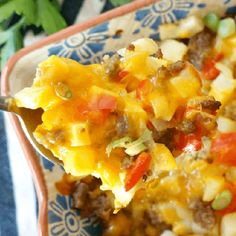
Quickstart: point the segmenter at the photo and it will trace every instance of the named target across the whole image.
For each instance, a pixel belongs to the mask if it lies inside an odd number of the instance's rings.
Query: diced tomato
[[[138,85],[136,89],[136,97],[139,99],[141,99],[149,94],[152,88],[152,87],[149,80],[147,78],[146,80],[142,80]]]
[[[114,111],[117,105],[117,99],[113,96],[105,94],[101,95],[98,95],[94,96],[90,102],[89,101],[89,106],[90,110],[94,111],[99,110],[107,110]]]
[[[203,66],[203,68],[202,72],[205,79],[210,80],[214,80],[220,73],[220,72],[215,66],[215,62],[216,64],[215,60],[214,60],[210,58],[208,58],[205,62]]]
[[[234,133],[224,133],[222,134],[212,142],[211,151],[216,157],[215,161],[218,163],[220,163],[231,166],[236,166],[236,132],[232,132]]]
[[[225,187],[225,190],[229,190],[232,193],[233,197],[231,202],[228,207],[222,210],[216,212],[218,213],[222,216],[229,213],[236,211],[236,186],[232,183],[227,183]]]
[[[149,153],[143,152],[137,158],[133,166],[127,171],[125,183],[125,190],[128,191],[135,186],[135,185],[142,177],[148,169],[151,161],[151,157]]]
[[[98,124],[102,124],[106,120],[110,113],[114,111],[117,105],[117,100],[114,96],[103,94],[101,95],[97,95],[92,98],[91,101],[87,102],[87,101],[80,100],[77,105],[77,113],[75,116],[76,119],[84,120],[87,119],[91,120],[94,123]]]

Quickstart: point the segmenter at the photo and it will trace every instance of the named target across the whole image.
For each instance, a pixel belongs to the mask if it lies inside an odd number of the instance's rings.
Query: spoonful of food
[[[50,161],[57,164],[62,165],[62,161],[61,161],[53,155],[51,151],[47,149],[42,145],[35,140],[33,133],[37,126],[42,123],[41,117],[43,112],[44,111],[40,108],[36,109],[31,109],[20,107],[17,106],[14,98],[9,96],[10,97],[4,96],[0,96],[0,110],[15,113],[20,119],[21,124],[25,134],[33,147],[34,147],[37,152]]]

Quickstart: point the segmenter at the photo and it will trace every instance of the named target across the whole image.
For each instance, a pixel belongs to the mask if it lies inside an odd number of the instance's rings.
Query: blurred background
[[[10,57],[23,47],[30,45],[49,35],[54,33],[70,25],[83,22],[111,9],[130,2],[132,0],[0,0],[0,64],[1,72]],[[20,146],[20,144],[8,119],[6,114],[0,113],[0,211],[0,236],[13,236],[17,235],[24,236],[34,236],[38,235],[37,228],[37,199],[32,181],[30,172]]]

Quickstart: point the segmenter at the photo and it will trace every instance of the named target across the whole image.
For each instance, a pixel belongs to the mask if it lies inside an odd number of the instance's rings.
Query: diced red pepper
[[[147,128],[151,130],[155,129],[152,123],[150,122],[152,121],[148,121],[147,124]]]
[[[214,58],[215,61],[217,62],[224,58],[224,54],[221,52],[219,53],[217,53]]]
[[[202,146],[201,138],[202,137],[197,134],[185,134],[181,132],[179,132],[179,134],[177,136],[176,148],[179,150],[183,150],[183,151],[191,153],[192,152],[200,150]]]
[[[144,152],[140,154],[135,161],[134,165],[127,171],[125,183],[125,190],[128,191],[136,185],[136,184],[142,177],[148,169],[151,161],[151,157],[149,153]]]
[[[154,113],[153,108],[151,105],[147,104],[143,104],[143,108],[147,113],[152,114]]]
[[[128,75],[130,73],[128,71],[122,70],[118,72],[118,77],[121,79]]]
[[[149,80],[147,78],[146,80],[142,80],[138,85],[136,89],[136,97],[139,99],[141,99],[149,94],[152,88],[152,87]]]
[[[216,156],[215,162],[220,163],[231,166],[236,166],[236,148],[235,150],[236,144],[236,132],[231,132],[233,133],[224,133],[222,134],[212,142],[211,149],[212,154]]]
[[[203,66],[203,68],[202,72],[205,79],[210,80],[214,80],[220,73],[220,71],[215,67],[215,63],[216,63],[214,59],[208,58],[205,62]]]
[[[76,121],[77,119],[82,120],[83,120],[87,119],[87,115],[90,110],[88,106],[88,105],[87,101],[85,101],[81,99],[77,104],[77,107],[75,117]]]
[[[236,186],[232,183],[227,183],[225,187],[225,190],[229,190],[232,193],[233,197],[231,202],[228,207],[222,210],[216,212],[222,216],[229,213],[236,211]]]
[[[126,76],[130,73],[129,72],[124,70],[119,70],[116,74],[114,80],[114,81],[119,82]]]
[[[186,106],[179,106],[176,111],[174,117],[174,118],[177,122],[181,122],[183,120],[186,113]]]

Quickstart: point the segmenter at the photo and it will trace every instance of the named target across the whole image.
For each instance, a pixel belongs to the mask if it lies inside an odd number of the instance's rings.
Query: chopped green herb
[[[134,156],[147,149],[147,147],[144,143],[152,138],[152,132],[147,129],[146,129],[140,137],[136,140],[132,142],[132,139],[129,137],[125,137],[114,141],[107,146],[106,151],[107,155],[109,156],[112,150],[113,149],[118,147],[125,148],[125,153],[131,156]]]
[[[236,27],[234,19],[230,18],[226,18],[222,20],[221,20],[218,27],[218,32],[217,30],[218,35],[222,38],[225,38],[230,36],[235,33],[236,29]]]
[[[125,151],[125,153],[129,155],[129,156],[133,156],[137,155],[143,151],[147,149],[147,146],[142,143],[136,142],[136,141],[132,144],[131,142],[130,147],[128,147]]]
[[[231,203],[233,195],[232,194],[229,190],[226,190],[218,194],[214,200],[211,205],[214,210],[222,210],[229,206],[230,202]]]
[[[62,82],[59,82],[55,85],[54,86],[55,92],[57,96],[58,96],[64,100],[67,100],[72,98],[72,93],[68,85]]]
[[[211,12],[209,13],[205,16],[203,20],[206,26],[213,31],[216,32],[220,21],[218,16],[215,13]]]
[[[129,143],[133,141],[132,140],[131,138],[126,136],[127,137],[120,138],[122,139],[115,140],[108,145],[106,149],[106,153],[109,157],[111,152],[112,150],[112,149],[120,147],[122,148],[126,148]]]
[[[140,138],[134,141],[128,145],[126,151],[125,149],[125,153],[126,153],[131,156],[134,156],[147,149],[147,147],[144,143],[152,138],[152,132],[147,129],[143,132],[142,136],[140,136]]]

